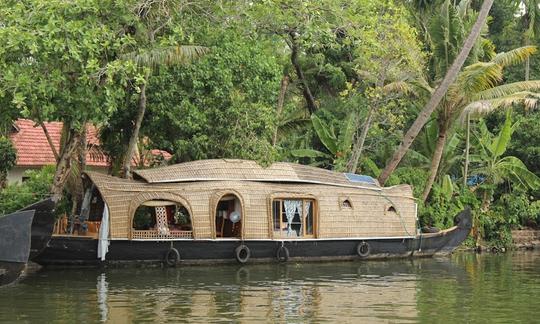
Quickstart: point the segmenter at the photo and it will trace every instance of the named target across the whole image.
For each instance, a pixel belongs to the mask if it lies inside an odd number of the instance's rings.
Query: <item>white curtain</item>
[[[109,216],[108,205],[104,202],[104,209],[99,232],[99,236],[97,256],[103,262],[107,253],[110,242],[109,241]]]
[[[301,216],[301,211],[302,201],[300,200],[284,200],[284,206],[287,219],[288,228],[287,233],[289,237],[293,232],[291,225],[294,218],[294,216],[297,211]]]
[[[305,226],[306,226],[306,234],[313,234],[311,233],[312,229],[312,224],[308,223],[308,221],[307,217],[309,214],[311,203],[311,201],[305,201],[303,211],[303,221],[302,226]],[[305,225],[304,225],[304,221],[305,221]]]

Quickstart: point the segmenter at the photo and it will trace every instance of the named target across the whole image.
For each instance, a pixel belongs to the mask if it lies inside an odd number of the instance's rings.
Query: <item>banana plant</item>
[[[290,152],[294,157],[302,158],[321,159],[327,161],[333,165],[333,169],[337,171],[344,171],[346,167],[347,158],[350,153],[355,129],[354,125],[354,121],[352,117],[347,118],[344,124],[340,129],[338,136],[333,127],[326,123],[315,115],[312,115],[311,120],[314,129],[319,139],[326,149],[327,152],[311,149],[297,149]]]
[[[471,155],[471,160],[473,167],[471,171],[471,176],[479,181],[477,188],[483,189],[482,209],[487,210],[492,199],[494,190],[497,185],[507,181],[514,185],[535,190],[540,188],[540,178],[529,170],[523,162],[518,158],[514,156],[504,156],[514,130],[519,126],[519,122],[512,123],[511,113],[507,112],[506,119],[502,128],[496,136],[490,133],[482,119],[479,123],[478,130],[475,135],[478,143],[477,153]]]

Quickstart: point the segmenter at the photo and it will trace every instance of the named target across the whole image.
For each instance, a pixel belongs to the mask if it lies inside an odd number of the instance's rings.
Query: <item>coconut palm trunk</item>
[[[277,140],[279,128],[279,121],[283,111],[283,109],[285,98],[289,83],[289,77],[288,75],[284,75],[281,82],[280,90],[278,98],[277,111],[276,109],[277,120],[272,140],[272,146],[275,147],[277,143]]]
[[[139,136],[139,133],[145,113],[147,100],[146,93],[146,84],[148,81],[148,74],[145,80],[145,82],[141,85],[139,99],[138,109],[132,134],[131,135],[124,159],[122,169],[124,178],[131,178],[132,176],[131,167],[132,161],[136,148]]]
[[[466,128],[466,142],[465,155],[465,159],[463,177],[463,188],[467,188],[468,173],[469,165],[470,142],[470,113],[467,113]]]
[[[525,81],[529,81],[530,77],[530,57],[527,57],[525,63]],[[530,40],[529,37],[526,37],[525,44],[527,46],[531,45],[530,44]]]
[[[353,152],[348,164],[347,168],[348,172],[355,173],[358,167],[358,165],[364,146],[367,135],[373,119],[374,109],[372,105],[369,111],[365,122],[360,135],[358,136],[354,145]]]
[[[477,19],[461,50],[439,86],[435,91],[430,99],[413,124],[404,136],[402,142],[381,174],[379,178],[381,185],[385,183],[396,168],[412,144],[415,139],[443,98],[451,84],[453,83],[466,60],[471,50],[476,42],[487,19],[490,10],[493,4],[494,0],[484,0]]]
[[[427,180],[424,191],[422,195],[422,200],[424,203],[427,199],[437,176],[440,164],[442,158],[447,137],[447,127],[443,121],[439,126],[439,133],[437,141],[431,163],[428,180]]]

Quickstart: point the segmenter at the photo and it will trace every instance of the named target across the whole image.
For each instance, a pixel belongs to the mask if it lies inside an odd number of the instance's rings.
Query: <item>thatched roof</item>
[[[261,166],[254,161],[231,159],[216,159],[212,160],[204,160],[189,162],[163,167],[134,171],[136,175],[149,183],[165,183],[199,181],[221,181],[225,180],[271,182],[309,183],[359,187],[365,187],[375,189],[380,189],[378,182],[370,177],[335,172],[314,167],[290,163],[278,162],[273,164],[266,168]]]

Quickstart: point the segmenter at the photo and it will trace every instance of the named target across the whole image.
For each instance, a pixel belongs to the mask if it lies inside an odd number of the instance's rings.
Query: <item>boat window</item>
[[[64,215],[58,219],[55,223],[53,231],[53,235],[85,236],[97,238],[101,225],[104,207],[104,202],[102,197],[98,190],[94,185],[86,189],[83,201],[82,202],[77,214],[71,215],[71,217]]]
[[[314,210],[315,202],[313,199],[285,199],[274,199],[272,203],[272,211],[274,231],[274,238],[290,238],[313,237],[315,230]]]
[[[352,204],[351,204],[350,200],[347,199],[343,200],[343,201],[341,205],[342,208],[347,208],[345,209],[349,208],[348,209],[352,208]]]
[[[133,223],[132,238],[139,239],[172,238],[193,238],[191,217],[187,209],[181,204],[175,202],[162,200],[152,200],[144,203],[137,208],[133,217]]]
[[[388,205],[385,210],[385,214],[390,214],[394,213],[393,214],[397,213],[397,212],[396,208],[392,205]]]
[[[242,221],[243,217],[242,212],[242,207],[240,199],[235,194],[230,194],[222,197],[219,201],[216,207],[215,220],[215,232],[217,238],[231,238],[233,237],[240,238],[242,233]]]

